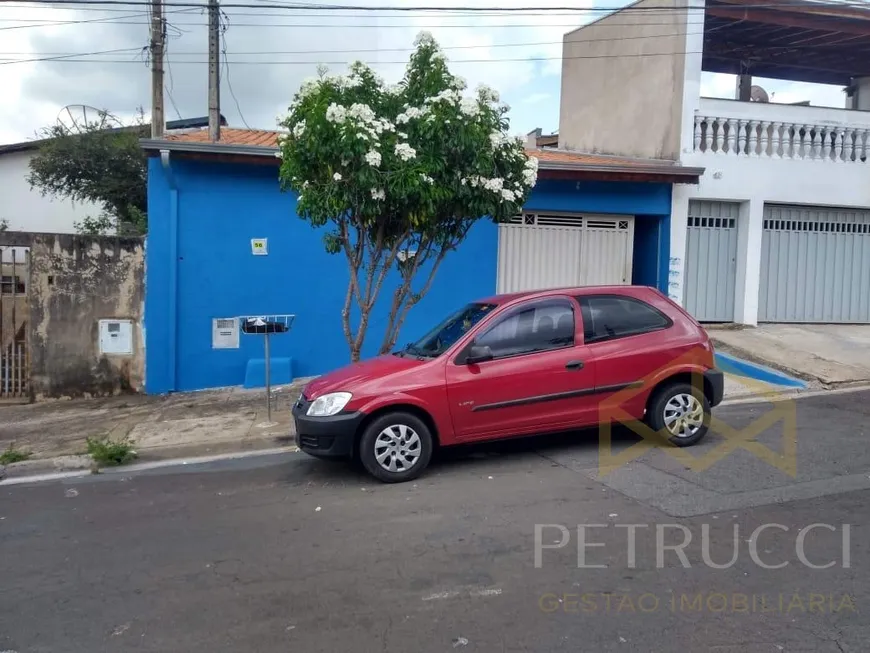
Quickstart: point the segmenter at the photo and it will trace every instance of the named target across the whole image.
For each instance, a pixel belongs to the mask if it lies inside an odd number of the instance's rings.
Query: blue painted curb
[[[807,384],[801,380],[764,366],[744,360],[728,354],[717,352],[715,356],[717,368],[726,373],[749,378],[776,385],[798,388],[806,388]]]

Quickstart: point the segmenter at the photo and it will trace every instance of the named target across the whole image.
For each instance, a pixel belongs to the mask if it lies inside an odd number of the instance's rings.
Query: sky
[[[496,88],[511,107],[511,132],[524,134],[538,127],[550,134],[558,128],[561,42],[563,34],[602,15],[589,9],[621,6],[620,1],[560,0],[557,4],[577,11],[509,15],[495,12],[467,13],[344,12],[274,9],[283,0],[234,0],[242,4],[257,4],[256,8],[224,8],[224,46],[226,53],[221,82],[221,111],[231,126],[274,129],[302,80],[315,74],[317,63],[325,63],[334,73],[344,71],[348,62],[359,59],[376,67],[389,81],[398,81],[417,34],[422,30],[430,31],[443,47],[454,72],[466,77],[471,87],[482,82]],[[147,120],[150,110],[150,72],[147,59],[149,36],[147,5],[89,5],[72,8],[38,4],[0,2],[0,88],[4,89],[0,103],[0,144],[34,139],[41,129],[55,123],[67,105],[84,105],[107,110],[124,122],[132,120],[141,106]],[[167,120],[207,115],[207,47],[206,16],[200,8],[167,7],[168,39],[165,105]],[[810,101],[815,105],[843,107],[842,88],[754,79],[770,93],[774,102]],[[733,76],[705,74],[701,94],[712,97],[733,97],[735,82]],[[498,7],[527,7],[536,3],[525,0],[464,0],[463,6]],[[342,0],[341,5],[400,6],[403,0]],[[444,7],[449,3],[415,0],[412,4]]]

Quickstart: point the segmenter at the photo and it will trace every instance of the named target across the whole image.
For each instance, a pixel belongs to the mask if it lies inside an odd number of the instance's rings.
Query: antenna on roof
[[[95,125],[100,129],[123,127],[122,123],[115,117],[104,110],[100,110],[88,105],[78,104],[71,104],[62,108],[58,114],[57,119],[58,126],[68,135],[87,133],[89,128]]]
[[[756,85],[752,85],[750,91],[750,101],[753,102],[765,103],[769,103],[770,100],[768,94],[765,89],[760,86]]]

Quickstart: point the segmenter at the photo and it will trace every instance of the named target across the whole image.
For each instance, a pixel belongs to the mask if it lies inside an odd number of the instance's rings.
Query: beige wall
[[[662,12],[643,10],[615,14],[565,35],[563,49],[559,147],[585,152],[649,158],[679,159],[683,88],[686,60],[686,32],[702,32],[703,13],[674,11],[678,7],[686,7],[687,0],[642,0],[631,7],[664,8]]]
[[[26,301],[27,341],[30,364],[30,392],[34,399],[54,397],[105,396],[142,389],[144,377],[144,336],[142,326],[144,294],[144,240],[137,238],[100,237],[20,232],[0,233],[0,247],[25,247],[31,249]],[[99,321],[104,320],[130,320],[132,324],[132,354],[101,354],[99,342]]]

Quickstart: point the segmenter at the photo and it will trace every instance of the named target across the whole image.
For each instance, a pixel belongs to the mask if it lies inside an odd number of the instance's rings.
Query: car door
[[[475,334],[470,344],[490,347],[494,359],[466,365],[462,353],[447,363],[446,378],[448,399],[455,432],[458,438],[469,440],[493,438],[502,435],[540,432],[566,424],[579,424],[594,420],[596,408],[591,396],[595,385],[594,365],[590,364],[580,328],[579,306],[573,298],[557,296],[525,302],[507,311]]]
[[[627,388],[637,389],[621,407],[635,417],[642,417],[648,391],[643,382],[668,364],[673,357],[673,352],[663,345],[663,332],[673,326],[672,320],[653,306],[639,299],[622,295],[600,295],[578,296],[583,318],[584,340],[588,348],[588,355],[595,362],[597,390],[599,401],[603,401],[614,393]]]

